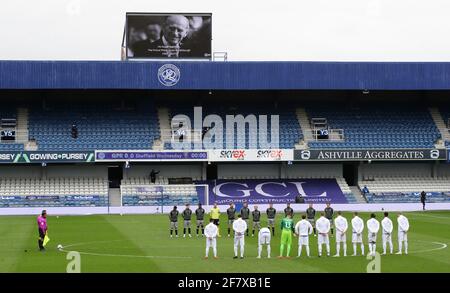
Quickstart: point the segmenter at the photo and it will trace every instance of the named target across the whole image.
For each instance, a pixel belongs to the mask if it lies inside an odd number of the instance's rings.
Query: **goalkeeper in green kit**
[[[283,254],[285,245],[287,249],[286,253],[286,257],[289,258],[290,257],[290,253],[292,241],[292,234],[294,231],[294,223],[291,214],[287,214],[287,216],[281,220],[281,237],[280,254],[279,258],[283,258]]]

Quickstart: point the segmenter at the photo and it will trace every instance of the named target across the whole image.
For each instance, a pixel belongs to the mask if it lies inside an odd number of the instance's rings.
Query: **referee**
[[[40,216],[38,216],[37,220],[39,237],[38,242],[38,244],[40,251],[45,251],[44,245],[43,244],[45,236],[46,235],[48,230],[47,223],[47,214],[46,210],[43,210]]]
[[[215,202],[213,207],[210,212],[210,219],[212,219],[214,224],[219,228],[219,227],[220,209],[218,207],[216,202]],[[217,236],[220,237],[221,237],[220,233],[220,229],[218,229],[218,233]]]

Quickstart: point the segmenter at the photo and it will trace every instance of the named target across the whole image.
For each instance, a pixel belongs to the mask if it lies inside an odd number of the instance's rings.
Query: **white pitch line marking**
[[[415,241],[427,243],[432,243],[438,245],[440,245],[440,247],[429,249],[427,249],[415,251],[409,252],[412,253],[419,253],[430,252],[440,250],[446,249],[448,246],[447,244],[439,242],[431,242],[425,241],[417,240]]]
[[[440,216],[433,215],[424,213],[410,213],[411,215],[419,217],[426,217],[439,219],[443,219],[447,220],[450,219],[450,217]]]
[[[192,259],[192,256],[163,256],[141,255],[115,254],[105,253],[96,253],[77,251],[81,254],[95,256],[121,257],[136,258],[142,258],[155,259],[159,258],[166,259]],[[415,251],[410,251],[409,254],[413,254],[429,252],[441,250],[445,249],[449,246],[445,243],[432,241],[415,240],[415,242],[430,243],[435,244],[441,246],[435,248],[419,250]],[[127,241],[125,240],[111,240],[107,241],[98,241],[86,242],[71,244],[62,247],[66,248],[85,245],[89,244],[98,243],[112,242]],[[68,253],[70,250],[61,249],[59,251]]]
[[[121,254],[99,253],[95,253],[79,251],[77,249],[77,252],[84,255],[99,256],[118,257],[139,258],[145,258],[154,259],[158,258],[169,259],[192,259],[192,257],[188,256],[163,256],[141,255],[135,255]],[[63,248],[58,251],[69,253],[67,252],[71,251],[63,249],[72,247],[79,246],[96,243],[105,243],[114,242],[127,241],[125,240],[111,240],[107,241],[96,241],[88,242],[76,243],[63,246]]]
[[[187,257],[177,256],[161,256],[141,255],[136,255],[116,254],[96,253],[94,253],[78,251],[77,252],[83,255],[99,256],[116,257],[138,258],[142,258],[155,259],[159,258],[160,259],[192,259],[192,257],[186,256]],[[59,251],[68,253],[69,251],[62,249]]]

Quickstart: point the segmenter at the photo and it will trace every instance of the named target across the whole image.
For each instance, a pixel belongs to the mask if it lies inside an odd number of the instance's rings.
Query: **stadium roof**
[[[348,90],[450,90],[450,63],[390,63],[380,62],[374,63],[352,62],[209,62],[191,61],[176,62],[124,61],[0,61],[0,89],[149,89],[224,90],[335,90],[343,89]],[[174,64],[180,71],[173,76],[174,85],[169,86],[162,84],[158,70],[165,64]]]

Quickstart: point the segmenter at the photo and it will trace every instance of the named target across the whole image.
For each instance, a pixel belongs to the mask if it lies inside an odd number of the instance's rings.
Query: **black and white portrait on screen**
[[[149,14],[129,13],[127,16],[127,58],[169,59],[211,59],[211,14]]]

